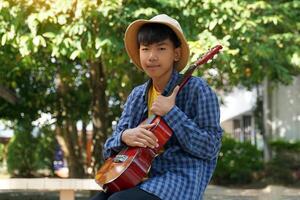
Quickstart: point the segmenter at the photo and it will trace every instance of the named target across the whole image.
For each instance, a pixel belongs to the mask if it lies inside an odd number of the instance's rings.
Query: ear
[[[174,49],[174,61],[176,62],[180,60],[181,56],[181,49],[182,48],[178,47]]]

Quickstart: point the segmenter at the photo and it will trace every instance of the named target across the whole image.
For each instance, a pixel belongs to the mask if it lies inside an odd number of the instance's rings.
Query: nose
[[[149,61],[152,61],[150,62],[155,61],[159,58],[158,57],[156,52],[152,50],[153,51],[150,51],[149,57]]]

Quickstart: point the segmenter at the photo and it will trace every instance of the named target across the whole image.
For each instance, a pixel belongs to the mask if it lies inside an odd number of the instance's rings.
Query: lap
[[[91,199],[89,200],[129,200],[127,199],[134,200],[161,200],[158,197],[145,191],[138,188],[139,187],[136,187],[129,189],[114,193],[111,195],[101,192],[96,195]]]

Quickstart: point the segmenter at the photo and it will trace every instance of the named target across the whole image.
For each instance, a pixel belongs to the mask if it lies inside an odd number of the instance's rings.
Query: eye
[[[167,49],[165,47],[161,47],[160,46],[159,50],[163,51]]]
[[[141,51],[148,51],[150,49],[147,47],[141,47]]]

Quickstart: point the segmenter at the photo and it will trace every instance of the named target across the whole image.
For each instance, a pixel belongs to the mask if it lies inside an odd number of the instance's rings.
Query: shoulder
[[[199,90],[206,93],[207,92],[212,92],[212,90],[205,80],[200,77],[198,77],[192,76],[188,82],[188,86],[189,90],[195,91],[199,91]]]
[[[142,97],[145,93],[145,92],[147,85],[147,81],[146,83],[139,85],[135,87],[134,87],[129,96],[129,97],[133,98],[137,98]]]
[[[213,102],[218,101],[217,95],[215,92],[208,84],[203,78],[199,77],[192,76],[188,82],[187,81],[187,86],[185,89],[185,93],[193,100],[197,99],[197,101],[206,102]]]

